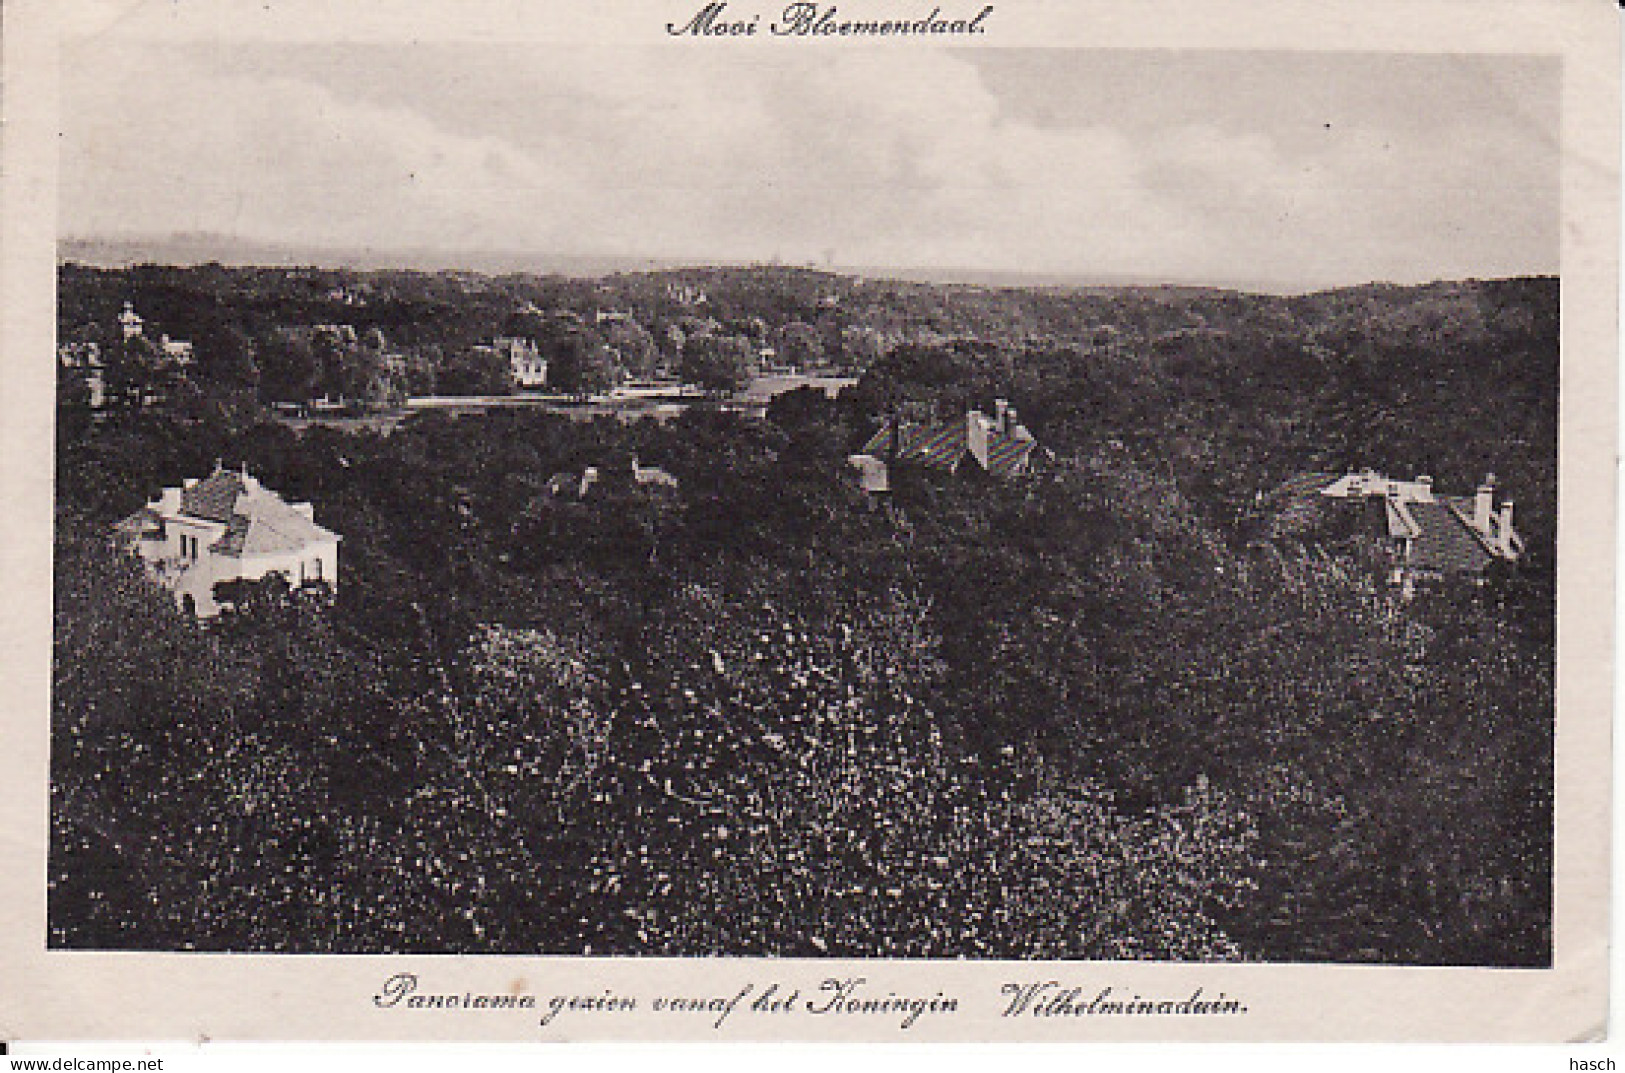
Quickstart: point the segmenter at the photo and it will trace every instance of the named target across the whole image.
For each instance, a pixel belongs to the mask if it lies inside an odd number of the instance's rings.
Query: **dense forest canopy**
[[[52,943],[68,946],[360,951],[505,951],[1310,960],[1539,965],[1549,960],[1559,287],[1552,278],[1367,287],[1286,298],[1184,288],[1000,289],[864,280],[790,268],[697,269],[592,279],[141,265],[121,272],[67,265],[59,283],[62,341],[107,340],[124,301],[198,352],[194,370],[158,404],[90,409],[67,376],[59,408]],[[573,313],[581,356],[615,334],[617,351],[715,369],[714,394],[737,387],[746,340],[860,375],[837,399],[810,388],[776,397],[761,420],[706,401],[668,422],[579,421],[528,409],[409,416],[395,428],[289,427],[267,411],[266,378],[350,376],[368,353],[397,354],[405,391],[481,371],[459,365],[472,348],[538,317]],[[111,525],[159,491],[220,461],[243,466],[344,536],[338,596],[329,608],[277,589],[208,626],[192,621],[107,540]],[[1357,534],[1279,525],[1272,492],[1295,474],[1373,468],[1467,495],[1490,470],[1516,505],[1527,552],[1517,565],[1401,601]],[[1016,481],[897,467],[884,503],[858,490],[845,458],[892,414],[950,418],[1009,399],[1045,450],[1042,465]],[[549,479],[593,466],[603,475],[588,497],[558,495]],[[634,458],[676,478],[658,489],[632,479]]]

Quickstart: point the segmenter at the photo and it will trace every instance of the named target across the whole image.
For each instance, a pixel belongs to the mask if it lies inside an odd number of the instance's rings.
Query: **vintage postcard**
[[[3,391],[6,607],[1,619],[0,1038],[1579,1041],[1606,1034],[1619,167],[1618,14],[1603,1],[1279,3],[646,0],[618,3],[29,0],[5,5]]]

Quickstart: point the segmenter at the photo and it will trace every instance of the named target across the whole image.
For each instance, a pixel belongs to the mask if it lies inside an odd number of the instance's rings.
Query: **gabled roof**
[[[336,534],[315,523],[272,493],[262,492],[239,499],[237,510],[228,521],[226,531],[209,549],[214,552],[232,556],[264,554],[298,550],[311,544],[338,539]]]
[[[1458,501],[1444,499],[1431,502],[1412,501],[1406,505],[1418,531],[1412,538],[1409,565],[1415,568],[1450,573],[1480,573],[1495,556],[1471,526]]]
[[[993,429],[988,432],[987,468],[990,473],[999,476],[1009,476],[1018,473],[1028,460],[1037,443],[1030,435],[1012,434]]]
[[[1491,513],[1485,527],[1474,523],[1479,497],[1436,495],[1429,477],[1397,481],[1370,470],[1341,476],[1308,472],[1283,483],[1267,496],[1274,505],[1273,534],[1291,527],[1306,528],[1317,519],[1316,504],[1360,502],[1382,511],[1382,521],[1371,522],[1384,528],[1388,537],[1405,545],[1404,565],[1410,569],[1445,574],[1480,573],[1494,558],[1516,560],[1522,552],[1522,541],[1510,527],[1510,513]],[[1479,496],[1493,495],[1493,487],[1480,488]]]
[[[952,470],[957,468],[968,448],[966,423],[962,420],[948,423],[923,423],[901,422],[898,427],[894,458]],[[861,447],[858,453],[873,455],[884,459],[893,457],[892,423],[887,422]]]
[[[238,499],[245,491],[245,483],[242,473],[234,470],[217,469],[212,475],[183,489],[181,493],[181,512],[205,520],[221,523],[229,522]]]
[[[226,525],[225,532],[210,547],[210,551],[229,556],[254,555],[297,550],[311,544],[339,539],[338,535],[314,522],[307,514],[285,502],[281,497],[239,471],[218,469],[209,477],[181,490],[179,511],[182,515]]]

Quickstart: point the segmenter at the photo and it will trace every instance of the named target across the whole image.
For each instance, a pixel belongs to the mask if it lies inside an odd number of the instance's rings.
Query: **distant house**
[[[367,305],[366,290],[366,285],[360,285],[353,288],[341,285],[330,288],[326,295],[327,300],[349,306],[363,306]]]
[[[194,357],[193,345],[190,341],[173,339],[167,334],[162,334],[157,345],[158,352],[166,359],[174,364],[184,366],[192,364]],[[144,337],[145,321],[134,309],[131,301],[125,301],[119,319],[122,340],[127,342],[138,337]]]
[[[538,389],[547,384],[548,363],[531,340],[520,337],[497,337],[493,343],[493,350],[507,362],[515,385],[521,389]]]
[[[1034,436],[1019,420],[1017,412],[1006,400],[998,399],[992,417],[972,408],[962,421],[932,422],[887,421],[847,460],[858,471],[865,490],[879,490],[890,483],[886,467],[898,464],[914,464],[955,473],[969,459],[987,473],[1000,477],[1014,477],[1027,471],[1038,445]]]
[[[1355,501],[1380,506],[1380,514],[1366,516],[1393,556],[1388,579],[1410,596],[1419,582],[1456,578],[1477,582],[1494,561],[1516,561],[1524,553],[1524,542],[1513,526],[1514,504],[1509,500],[1497,500],[1495,475],[1489,474],[1471,496],[1436,494],[1431,477],[1423,475],[1410,480],[1391,478],[1372,470],[1340,475],[1308,474],[1289,482],[1289,495],[1282,498],[1283,510],[1312,510],[1311,495],[1323,501]]]
[[[143,335],[144,327],[144,319],[136,313],[130,301],[125,301],[120,315],[118,319],[121,327],[122,339],[126,342],[136,337]]]
[[[787,362],[783,363],[779,362],[776,348],[769,346],[759,346],[756,353],[757,361],[760,372],[764,375],[783,375],[794,374],[797,370],[793,364]]]
[[[647,467],[641,466],[638,458],[634,455],[631,465],[632,475],[635,483],[640,486],[676,489],[680,486],[677,478],[667,471],[657,467]]]
[[[668,298],[684,306],[695,306],[704,304],[709,300],[706,292],[701,288],[693,284],[669,282],[666,287],[666,291]]]
[[[165,358],[179,365],[190,365],[194,358],[192,342],[184,340],[173,339],[167,334],[161,334],[157,348],[160,354]],[[118,318],[122,340],[126,342],[138,337],[144,337],[145,321],[135,310],[131,301],[125,301],[121,312]]]
[[[167,334],[163,334],[160,340],[159,349],[165,358],[179,365],[191,365],[194,359],[193,345],[190,341],[182,340],[172,340]]]
[[[178,605],[202,618],[211,618],[221,611],[213,587],[223,581],[256,580],[278,572],[293,586],[319,582],[337,588],[339,535],[315,523],[311,503],[288,503],[245,471],[217,469],[204,480],[188,479],[183,486],[165,488],[160,496],[116,526],[118,534],[147,565],[152,575],[175,595]]]
[[[59,363],[66,369],[74,370],[84,381],[88,394],[88,404],[92,410],[100,410],[105,407],[107,400],[105,369],[100,347],[96,342],[90,342],[61,344],[58,351]]]
[[[543,487],[549,494],[556,497],[569,497],[586,500],[605,475],[598,466],[587,466],[578,477],[572,472],[562,472],[552,475]],[[630,474],[635,487],[651,490],[660,489],[675,491],[681,486],[679,480],[666,470],[656,467],[642,466],[635,455],[631,462]]]

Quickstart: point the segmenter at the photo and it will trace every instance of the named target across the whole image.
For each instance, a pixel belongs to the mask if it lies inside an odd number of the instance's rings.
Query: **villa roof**
[[[181,495],[181,513],[213,522],[225,523],[231,519],[236,502],[245,490],[245,480],[240,471],[217,469],[212,475],[183,489]]]
[[[987,468],[989,472],[999,476],[1009,476],[1019,472],[1036,446],[1036,441],[1029,435],[1012,434],[993,429],[988,432]]]
[[[1360,502],[1381,511],[1380,518],[1366,515],[1374,525],[1405,546],[1404,564],[1411,569],[1438,574],[1480,574],[1493,559],[1516,559],[1522,550],[1522,541],[1510,528],[1509,515],[1491,513],[1486,524],[1474,524],[1479,507],[1476,496],[1447,496],[1434,493],[1430,479],[1394,480],[1372,471],[1337,476],[1323,473],[1303,473],[1278,486],[1266,499],[1274,505],[1271,532],[1277,534],[1299,532],[1325,523],[1327,504]],[[1478,495],[1492,494],[1492,489],[1480,489]]]
[[[226,531],[210,548],[217,553],[233,556],[264,554],[298,550],[311,544],[337,539],[337,534],[318,525],[272,493],[264,492],[239,499],[238,510],[228,521]]]
[[[1482,571],[1495,556],[1472,527],[1462,510],[1471,510],[1471,500],[1455,497],[1441,498],[1431,502],[1415,501],[1405,504],[1416,527],[1412,542],[1409,564],[1418,569],[1438,571],[1442,573],[1474,573]]]
[[[311,544],[339,539],[337,534],[315,523],[307,514],[284,501],[281,497],[239,471],[218,469],[208,477],[181,490],[180,511],[181,515],[226,525],[225,531],[210,547],[210,551],[229,556],[266,554],[297,550]]]
[[[914,462],[951,470],[957,468],[968,447],[966,422],[961,420],[947,423],[927,423],[899,422],[895,446],[892,437],[893,425],[889,422],[883,425],[860,449],[859,453]]]

